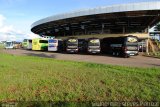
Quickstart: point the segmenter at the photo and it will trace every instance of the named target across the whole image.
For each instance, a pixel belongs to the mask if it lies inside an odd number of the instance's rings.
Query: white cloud
[[[29,33],[28,35],[27,33],[27,39],[30,39],[39,38],[40,36],[33,33]]]
[[[4,21],[6,18],[2,15],[0,13],[0,27],[2,27],[4,23]]]
[[[35,34],[31,33],[28,33],[28,34],[20,30],[15,29],[13,25],[6,25],[5,22],[6,18],[2,15],[0,13],[0,41],[8,41],[6,40],[13,41],[22,41],[23,39],[27,39],[38,38],[39,36]]]

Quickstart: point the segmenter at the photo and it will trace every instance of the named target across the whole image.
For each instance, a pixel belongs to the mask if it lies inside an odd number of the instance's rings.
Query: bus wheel
[[[119,56],[119,53],[117,51],[116,55]]]
[[[115,52],[112,52],[112,55],[115,56]]]
[[[125,53],[124,58],[128,58],[130,57],[126,54]]]

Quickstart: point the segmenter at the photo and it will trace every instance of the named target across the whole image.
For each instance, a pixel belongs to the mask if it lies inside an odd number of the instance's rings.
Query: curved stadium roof
[[[97,24],[103,24],[104,28],[106,25],[106,27],[111,28],[111,26],[128,26],[129,23],[133,25],[139,25],[143,29],[149,26],[152,26],[159,21],[160,17],[160,2],[156,1],[157,2],[147,2],[135,3],[116,5],[103,7],[99,7],[90,9],[86,9],[72,12],[68,13],[61,14],[48,17],[40,20],[32,24],[31,29],[31,31],[37,34],[41,34],[44,33],[50,35],[54,34],[61,31],[61,34],[67,30],[66,27],[70,27],[67,29],[70,30],[72,29],[72,33],[73,32],[75,28],[80,29],[83,24],[85,27],[86,28],[91,29],[90,25],[91,27],[92,25],[92,31],[94,28],[93,26]],[[101,28],[100,27],[99,25],[99,28],[98,27],[94,27],[98,29]],[[57,29],[58,29],[58,31],[54,30]],[[109,24],[110,22],[110,26]]]

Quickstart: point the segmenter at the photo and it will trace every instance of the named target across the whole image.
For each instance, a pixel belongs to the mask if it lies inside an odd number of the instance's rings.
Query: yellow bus
[[[37,38],[38,39],[33,39],[32,42],[32,50],[48,50],[48,40],[47,39],[43,39]]]

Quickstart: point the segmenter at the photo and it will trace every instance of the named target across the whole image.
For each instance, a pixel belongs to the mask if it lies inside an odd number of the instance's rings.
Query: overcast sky
[[[9,39],[13,40],[17,40],[20,41],[25,38],[34,38],[39,36],[32,34],[30,30],[32,28],[30,27],[32,23],[40,19],[53,15],[59,14],[61,13],[73,11],[81,9],[92,8],[100,6],[105,6],[117,4],[121,4],[135,2],[155,1],[160,1],[158,0],[0,0],[0,41],[5,40],[9,40]]]

